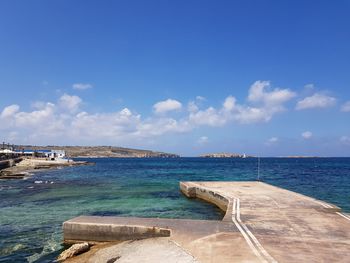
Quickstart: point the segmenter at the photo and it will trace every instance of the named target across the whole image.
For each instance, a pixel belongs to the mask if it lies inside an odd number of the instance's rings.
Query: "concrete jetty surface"
[[[175,219],[143,218],[105,217],[86,216],[78,217],[65,222],[63,226],[65,242],[70,243],[85,241],[94,242],[121,240],[128,240],[153,237],[167,237],[199,262],[266,262],[270,263],[279,262],[350,262],[350,217],[342,213],[338,207],[322,201],[260,182],[180,182],[180,189],[188,198],[199,198],[215,204],[226,212],[222,221]]]

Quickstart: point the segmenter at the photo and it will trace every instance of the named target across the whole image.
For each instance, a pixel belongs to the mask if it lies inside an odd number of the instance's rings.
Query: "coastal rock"
[[[29,173],[36,170],[45,169],[61,169],[64,167],[76,166],[85,165],[92,165],[95,163],[83,161],[76,161],[64,159],[50,160],[43,158],[21,158],[21,161],[14,166],[4,169],[0,171],[0,179],[22,179],[27,176],[32,174]],[[39,184],[43,183],[43,181],[35,181],[34,184]],[[49,183],[47,180],[45,183]]]
[[[90,245],[86,242],[84,243],[80,243],[72,245],[70,248],[62,252],[59,256],[57,260],[60,262],[61,262],[76,255],[83,253],[89,250]]]

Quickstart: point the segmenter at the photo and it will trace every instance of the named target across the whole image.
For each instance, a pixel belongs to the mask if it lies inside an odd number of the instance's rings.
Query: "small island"
[[[245,154],[233,153],[210,153],[206,154],[203,154],[198,157],[205,158],[243,158],[254,157]]]

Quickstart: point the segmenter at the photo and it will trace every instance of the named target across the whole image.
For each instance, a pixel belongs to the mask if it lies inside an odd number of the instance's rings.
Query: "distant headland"
[[[180,156],[176,154],[155,151],[126,148],[121,147],[107,146],[39,146],[25,145],[21,145],[16,148],[24,149],[45,150],[61,150],[65,151],[66,155],[71,158],[80,158],[78,157],[87,158],[103,158],[107,157],[124,158],[152,158],[156,157],[163,158],[175,158]]]
[[[174,158],[179,156],[175,154],[160,152],[156,152],[148,150],[141,150],[108,146],[44,146],[22,145],[12,145],[3,143],[0,149],[0,179],[21,179],[39,169],[43,169],[60,168],[68,166],[83,165],[89,165],[94,163],[74,160],[72,158],[138,158]]]

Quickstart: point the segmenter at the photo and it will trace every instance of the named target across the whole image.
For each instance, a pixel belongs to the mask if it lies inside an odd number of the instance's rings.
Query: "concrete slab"
[[[228,208],[224,219],[228,221],[230,217],[245,238],[247,244],[252,243],[251,250],[256,250],[262,261],[273,262],[348,262],[350,257],[350,218],[340,212],[340,207],[306,196],[260,182],[181,182],[180,187],[184,194],[190,197],[195,197],[221,204],[219,206]]]
[[[106,241],[144,238],[168,235],[170,240],[178,245],[199,262],[331,262],[349,262],[350,254],[350,216],[340,213],[340,208],[322,201],[260,182],[180,182],[180,189],[187,196],[191,198],[199,198],[215,204],[226,212],[225,216],[222,221],[192,220],[147,218],[100,217],[82,216],[65,222],[63,226],[64,232],[64,238],[66,242],[92,241]]]
[[[104,247],[100,247],[95,251],[89,252],[78,256],[64,262],[67,263],[107,263],[111,262],[124,263],[132,263],[139,262],[146,263],[163,262],[166,260],[167,263],[199,263],[195,259],[180,247],[166,237],[162,237],[160,238],[154,238],[139,240],[125,241],[117,244]]]

